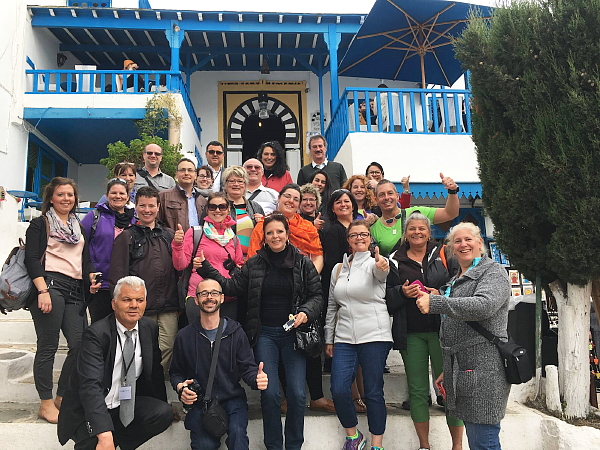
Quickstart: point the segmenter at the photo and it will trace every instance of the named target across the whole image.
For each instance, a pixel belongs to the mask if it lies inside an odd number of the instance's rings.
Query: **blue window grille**
[[[26,186],[25,190],[37,193],[41,198],[46,185],[56,176],[67,176],[68,164],[67,160],[63,158],[51,149],[34,135],[30,134],[29,136],[27,164]]]

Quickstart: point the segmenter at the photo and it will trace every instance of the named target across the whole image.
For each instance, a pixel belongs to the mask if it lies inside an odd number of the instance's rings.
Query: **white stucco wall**
[[[0,17],[0,51],[0,119],[0,181],[7,189],[24,189],[25,185],[27,145],[30,127],[22,120],[24,92],[27,85],[25,71],[30,68],[26,61],[26,57],[30,58],[38,68],[57,69],[56,58],[60,42],[47,30],[35,29],[31,28],[31,18],[27,9],[27,0],[11,0],[2,3],[3,11]],[[64,0],[36,0],[37,5],[65,5]],[[72,160],[68,157],[70,177],[77,178],[77,169]],[[73,68],[78,62],[69,52],[65,69]]]
[[[369,163],[376,160],[384,167],[385,177],[393,181],[399,181],[404,176],[410,175],[410,182],[440,182],[440,171],[446,176],[451,176],[456,182],[478,182],[477,162],[474,144],[470,136],[464,135],[368,133],[351,133],[344,143],[335,160],[345,165],[346,173],[364,173]]]

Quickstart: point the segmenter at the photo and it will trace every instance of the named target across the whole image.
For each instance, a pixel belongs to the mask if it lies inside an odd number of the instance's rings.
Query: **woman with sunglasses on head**
[[[203,165],[198,168],[197,171],[196,187],[197,187],[201,194],[205,199],[208,199],[209,194],[214,191],[212,189],[214,181],[214,173],[211,167],[207,165]]]
[[[194,258],[202,251],[204,256],[219,273],[229,279],[236,267],[242,267],[244,260],[241,245],[232,228],[236,223],[229,213],[230,206],[225,194],[221,192],[209,194],[206,209],[207,213],[201,226],[202,230],[197,230],[196,235],[200,234],[200,238]],[[172,243],[172,258],[175,269],[181,271],[186,269],[190,264],[194,250],[194,227],[190,227],[184,234],[182,230],[176,231]],[[199,319],[199,307],[194,301],[196,287],[202,278],[196,271],[192,271],[189,280],[187,292],[186,311],[189,323],[193,323]],[[221,308],[221,314],[239,322],[237,311],[237,297],[226,296]]]
[[[416,302],[421,292],[425,289],[433,294],[440,294],[439,289],[448,282],[457,268],[456,261],[452,259],[446,259],[443,245],[432,240],[431,223],[427,217],[419,212],[414,212],[406,218],[400,247],[390,255],[392,269],[387,281],[387,305],[389,313],[393,316],[393,326],[394,348],[400,351],[403,359],[408,385],[411,417],[419,440],[420,449],[429,449],[429,394],[430,390],[429,371],[430,360],[434,378],[443,372],[443,360],[439,337],[441,318],[439,314],[422,315]],[[452,439],[452,450],[461,450],[464,427],[462,421],[448,415],[446,420]]]
[[[263,186],[273,189],[279,192],[286,184],[293,183],[292,177],[289,172],[289,168],[287,165],[285,151],[279,142],[275,141],[271,141],[262,144],[257,154],[257,159],[262,162],[264,170],[262,181]]]
[[[37,292],[36,300],[28,307],[34,323],[37,339],[37,346],[33,369],[35,386],[41,401],[38,417],[52,423],[57,423],[59,410],[68,385],[70,375],[75,366],[77,353],[87,320],[80,314],[85,308],[85,296],[87,292],[96,293],[101,284],[94,281],[95,268],[90,259],[89,252],[89,240],[75,213],[78,202],[77,184],[70,178],[54,177],[46,187],[44,191],[41,216],[31,220],[26,232],[26,246],[24,264]],[[69,350],[59,377],[55,400],[53,402],[53,367],[61,330],[66,339]]]
[[[124,229],[135,223],[134,208],[129,205],[129,199],[126,182],[118,177],[108,181],[106,193],[107,203],[97,203],[95,211],[88,212],[81,222],[88,237],[90,248],[90,257],[97,271],[101,273],[103,280],[100,289],[93,295],[89,304],[89,310],[92,324],[112,313],[112,298],[108,283],[108,276],[114,240]]]
[[[120,178],[126,182],[127,190],[129,197],[129,201],[128,205],[131,207],[135,207],[135,195],[137,191],[134,187],[137,172],[135,164],[130,162],[121,162],[116,165],[113,170],[113,178]],[[106,195],[103,195],[97,203],[106,203],[107,199]]]
[[[352,399],[351,385],[356,377],[359,364],[362,368],[364,376],[364,400],[367,406],[367,415],[371,439],[371,450],[383,450],[382,443],[387,414],[383,389],[383,376],[385,363],[393,342],[389,317],[385,302],[386,286],[386,278],[389,272],[389,261],[380,255],[377,246],[372,256],[370,249],[371,237],[368,224],[363,220],[356,220],[349,224],[347,230],[347,242],[351,250],[351,255],[344,255],[342,264],[333,269],[336,273],[332,277],[328,302],[325,330],[326,353],[333,358],[331,373],[331,389],[337,415],[346,433],[346,439],[342,450],[359,450],[365,447],[365,437],[357,428],[358,424],[355,405]]]
[[[282,214],[274,212],[263,220],[264,236],[260,248],[231,279],[225,278],[207,262],[201,253],[195,261],[198,273],[203,277],[214,279],[220,283],[226,295],[247,295],[247,319],[245,328],[250,344],[253,348],[256,361],[264,363],[264,372],[269,376],[269,384],[266,390],[261,391],[261,405],[263,421],[264,443],[267,450],[283,450],[285,434],[285,450],[301,450],[304,441],[305,389],[306,357],[303,351],[295,348],[295,330],[285,331],[282,325],[293,319],[293,329],[320,317],[323,301],[318,273],[311,261],[292,245],[288,219]],[[280,360],[284,367],[287,380],[286,395],[288,403],[285,431],[282,430],[279,388],[277,372]]]
[[[248,182],[248,175],[245,169],[240,166],[235,165],[224,169],[222,179],[224,191],[230,204],[230,211],[229,213],[236,224],[232,227],[241,242],[243,254],[252,257],[253,253],[248,252],[251,245],[250,239],[256,226],[264,217],[264,212],[261,206],[253,200],[249,200],[245,198]]]

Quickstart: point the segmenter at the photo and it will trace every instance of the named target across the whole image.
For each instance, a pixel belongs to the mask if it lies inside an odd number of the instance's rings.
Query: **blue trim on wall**
[[[415,198],[447,198],[447,191],[441,183],[414,183],[410,182],[410,187],[412,194]],[[460,186],[459,197],[465,197],[463,198],[474,197],[482,198],[482,187],[480,182],[456,182]],[[403,188],[401,183],[394,183],[399,193],[402,192]]]
[[[145,108],[50,108],[24,108],[24,119],[89,119],[143,119],[146,112]]]

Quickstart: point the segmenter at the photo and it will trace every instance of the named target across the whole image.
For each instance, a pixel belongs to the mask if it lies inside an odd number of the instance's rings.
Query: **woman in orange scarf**
[[[302,218],[297,212],[301,201],[301,193],[300,188],[297,184],[291,183],[283,187],[279,195],[277,211],[282,213],[288,220],[290,232],[289,235],[289,241],[301,252],[309,257],[320,274],[323,267],[323,252],[321,243],[317,230],[312,223]],[[248,250],[248,258],[252,257],[262,245],[264,235],[262,221],[256,224],[252,233]]]

